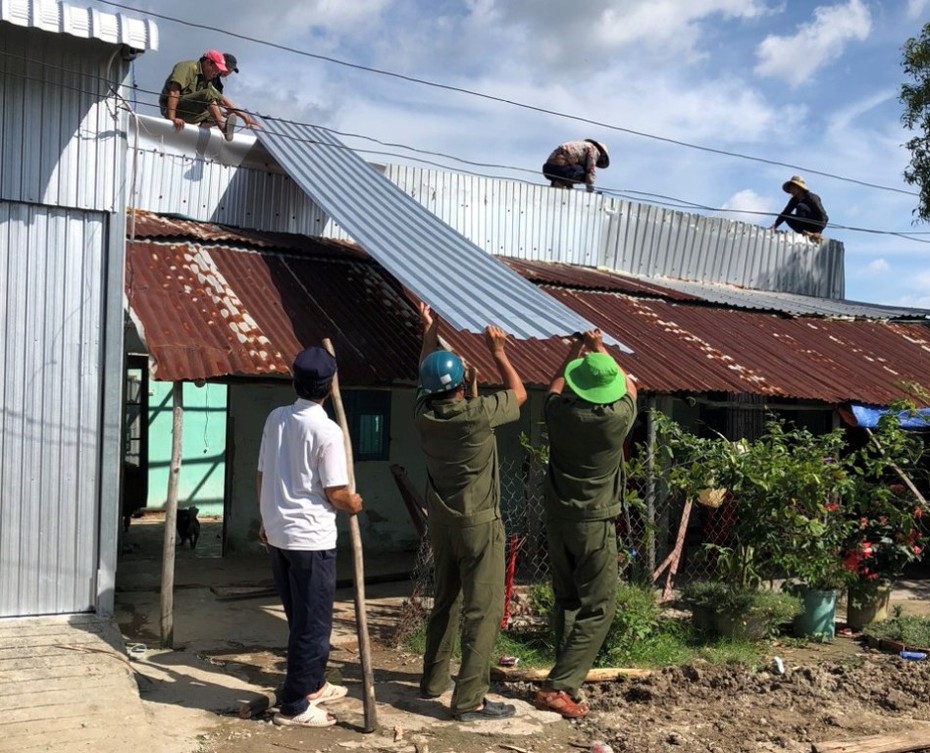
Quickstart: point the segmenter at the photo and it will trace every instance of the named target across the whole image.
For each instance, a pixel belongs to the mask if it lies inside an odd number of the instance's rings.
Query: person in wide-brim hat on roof
[[[782,187],[785,192],[791,194],[791,199],[776,219],[770,229],[777,230],[782,223],[786,224],[796,232],[819,238],[828,221],[828,216],[818,195],[809,190],[803,177],[795,175],[783,183]]]
[[[549,180],[552,187],[572,189],[576,183],[584,183],[588,192],[593,192],[597,168],[606,169],[611,162],[606,145],[593,139],[584,140],[571,141],[560,144],[549,156],[542,169],[544,176]]]

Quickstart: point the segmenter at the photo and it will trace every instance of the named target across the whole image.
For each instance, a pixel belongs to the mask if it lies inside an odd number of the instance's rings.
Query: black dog
[[[178,543],[183,544],[185,540],[189,540],[191,549],[195,549],[200,533],[200,521],[197,519],[198,507],[192,506],[186,509],[178,509],[176,523]]]

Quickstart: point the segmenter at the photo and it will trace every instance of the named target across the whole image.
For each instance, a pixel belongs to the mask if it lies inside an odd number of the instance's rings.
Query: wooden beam
[[[633,668],[594,668],[589,671],[584,682],[609,682],[624,679],[639,679],[648,677],[653,674],[652,670]],[[550,669],[523,669],[508,667],[491,667],[491,675],[494,680],[505,682],[540,682],[545,680],[549,673]]]
[[[162,648],[173,648],[173,599],[175,560],[176,528],[178,500],[178,485],[182,459],[183,399],[183,382],[175,381],[172,387],[172,440],[164,528],[160,609],[160,644]]]
[[[930,748],[930,729],[923,729],[900,734],[878,735],[849,740],[837,741],[816,742],[812,744],[813,753],[906,753]]]

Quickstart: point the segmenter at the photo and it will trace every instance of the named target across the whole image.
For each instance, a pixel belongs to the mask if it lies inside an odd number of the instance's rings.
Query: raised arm
[[[421,320],[423,334],[422,343],[419,360],[421,364],[426,356],[439,348],[438,331],[438,318],[433,317],[430,306],[424,302],[420,302],[419,307],[419,313]]]
[[[510,363],[505,351],[505,346],[507,335],[501,328],[489,324],[485,331],[485,343],[491,355],[497,366],[503,384],[515,393],[518,406],[522,406],[528,398],[525,387],[517,373]]]
[[[589,352],[596,352],[608,354],[606,349],[602,341],[602,332],[598,329],[588,331],[584,335],[585,346]],[[637,396],[636,386],[627,372],[623,370],[626,380],[627,392],[635,403]]]
[[[550,380],[549,393],[561,394],[565,385],[564,373],[569,363],[581,356],[585,348],[585,342],[582,336],[575,334],[565,357]]]

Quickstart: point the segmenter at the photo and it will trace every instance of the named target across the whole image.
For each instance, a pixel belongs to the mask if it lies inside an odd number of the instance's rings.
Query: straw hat
[[[784,192],[790,193],[789,186],[794,185],[805,191],[809,190],[803,178],[800,176],[795,175],[785,182],[782,187]]]

